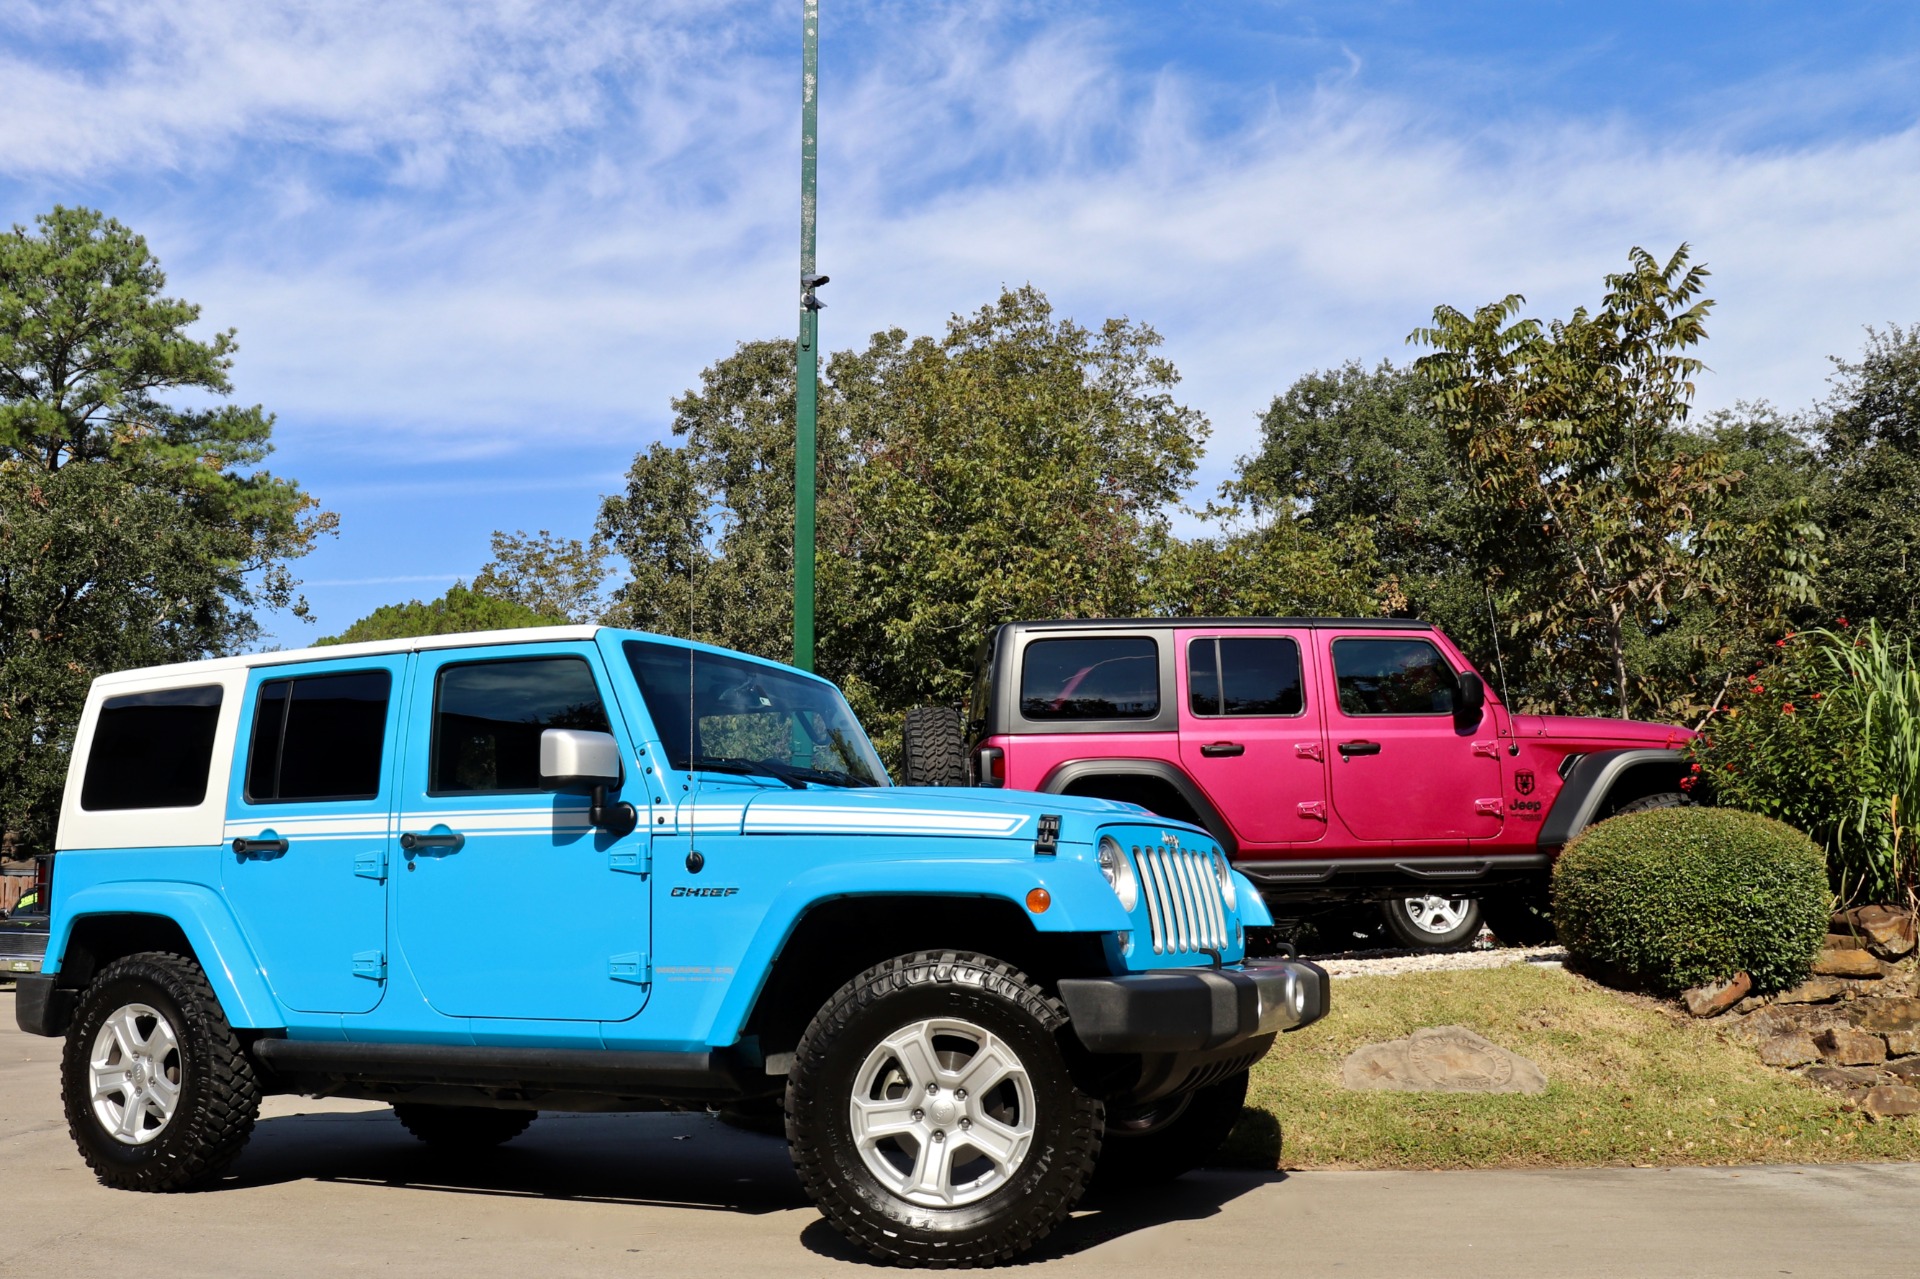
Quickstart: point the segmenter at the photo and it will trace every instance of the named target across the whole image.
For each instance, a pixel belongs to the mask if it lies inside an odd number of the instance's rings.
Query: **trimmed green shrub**
[[[1558,934],[1574,959],[1615,977],[1668,994],[1747,971],[1759,993],[1781,990],[1804,980],[1823,941],[1832,904],[1823,853],[1805,834],[1769,817],[1731,809],[1678,808],[1623,815],[1591,827],[1568,845],[1555,866],[1552,879],[1553,915]]]

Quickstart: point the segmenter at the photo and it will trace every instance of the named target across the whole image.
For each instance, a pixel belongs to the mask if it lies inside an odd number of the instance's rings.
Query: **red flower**
[[[1764,694],[1765,690],[1756,680],[1752,685],[1752,692]]]
[[[1680,788],[1684,792],[1690,792],[1698,779],[1692,776],[1682,777],[1679,783]]]
[[[1849,621],[1844,617],[1836,618],[1836,624],[1843,629],[1849,627]]]
[[[1823,698],[1824,694],[1817,691],[1811,694],[1811,700],[1817,701]]]
[[[1690,771],[1695,774],[1701,773],[1701,765],[1696,762],[1691,765]]]
[[[1776,640],[1776,648],[1784,647],[1785,639]]]
[[[1783,713],[1791,715],[1795,713],[1795,706],[1791,703],[1784,703],[1782,707]]]

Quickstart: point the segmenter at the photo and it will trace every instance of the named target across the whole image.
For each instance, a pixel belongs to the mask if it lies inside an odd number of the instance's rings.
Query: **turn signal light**
[[[1038,914],[1044,913],[1050,908],[1051,898],[1049,893],[1044,887],[1035,887],[1026,894],[1025,901],[1028,909],[1033,913]]]

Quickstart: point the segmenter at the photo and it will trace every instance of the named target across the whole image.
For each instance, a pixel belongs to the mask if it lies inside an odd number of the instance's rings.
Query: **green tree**
[[[141,237],[91,209],[58,209],[0,236],[0,792],[9,847],[46,847],[50,838],[73,732],[90,680],[108,671],[231,652],[258,637],[257,610],[287,608],[305,614],[288,566],[335,524],[296,483],[265,471],[273,419],[260,408],[206,402],[227,397],[235,339],[230,329],[200,341],[187,332],[200,316],[197,306],[164,295],[165,276]],[[169,392],[193,392],[192,408],[169,402]]]
[[[322,646],[459,633],[514,629],[567,624],[567,617],[538,612],[515,600],[500,598],[456,582],[443,596],[428,602],[416,601],[378,607],[374,612],[350,625],[341,634],[316,640],[316,646]]]
[[[1828,565],[1821,578],[1823,600],[1831,613],[1859,620],[1874,618],[1910,632],[1920,627],[1920,488],[1920,325],[1868,330],[1866,346],[1857,362],[1836,361],[1833,390],[1817,425],[1831,484],[1820,501],[1819,514],[1829,536]]]
[[[597,536],[586,541],[559,537],[542,528],[534,535],[496,531],[491,536],[492,557],[475,577],[472,588],[478,594],[512,601],[541,616],[560,618],[577,623],[600,622],[606,606],[603,597],[609,550]]]
[[[1607,276],[1602,304],[1546,324],[1517,317],[1524,300],[1516,294],[1467,314],[1443,305],[1411,339],[1434,349],[1415,365],[1432,382],[1434,407],[1472,484],[1479,554],[1493,575],[1511,631],[1535,673],[1532,698],[1563,708],[1605,707],[1623,715],[1678,715],[1703,709],[1724,671],[1695,671],[1678,684],[1658,681],[1630,660],[1636,642],[1668,631],[1680,605],[1696,599],[1715,608],[1753,608],[1778,614],[1812,598],[1809,545],[1818,535],[1803,511],[1774,512],[1766,520],[1736,526],[1734,496],[1742,478],[1721,453],[1682,431],[1702,362],[1690,352],[1706,337],[1705,267],[1689,265],[1684,245],[1663,264],[1636,247],[1627,271]],[[1733,545],[1757,543],[1768,592],[1759,601],[1736,598]]]
[[[907,705],[961,696],[971,677],[974,650],[993,624],[1014,617],[1124,615],[1159,606],[1155,574],[1169,539],[1166,514],[1190,480],[1208,424],[1172,396],[1178,377],[1151,328],[1115,318],[1092,330],[1056,316],[1039,290],[1008,289],[991,305],[952,320],[940,338],[889,330],[828,360],[820,396],[819,669],[842,684],[883,737]],[[625,492],[605,500],[599,530],[630,568],[610,611],[623,622],[784,658],[791,648],[793,348],[791,342],[749,342],[703,373],[700,386],[674,402],[676,444],[657,444],[635,459]]]

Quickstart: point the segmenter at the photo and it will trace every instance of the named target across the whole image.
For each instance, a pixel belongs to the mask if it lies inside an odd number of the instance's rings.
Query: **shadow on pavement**
[[[811,1208],[793,1173],[784,1139],[728,1126],[705,1114],[543,1114],[526,1133],[504,1146],[478,1154],[450,1154],[427,1147],[407,1133],[386,1109],[283,1116],[261,1120],[245,1153],[213,1192],[304,1180],[345,1185],[382,1186],[405,1191],[670,1207],[752,1214]],[[1023,1261],[1038,1261],[1075,1254],[1143,1229],[1177,1221],[1203,1221],[1243,1194],[1286,1179],[1283,1173],[1211,1168],[1151,1189],[1090,1191],[1078,1210]],[[818,1256],[847,1261],[871,1260],[817,1217],[803,1228],[799,1241]]]
[[[1286,1173],[1205,1169],[1160,1186],[1128,1191],[1091,1191],[1071,1218],[1054,1230],[1042,1243],[1013,1264],[1025,1265],[1074,1255],[1142,1230],[1174,1222],[1200,1222],[1218,1214],[1228,1203],[1261,1187],[1286,1181]],[[817,1255],[839,1261],[884,1265],[849,1243],[823,1219],[816,1219],[803,1229],[800,1242]]]
[[[429,1148],[408,1134],[387,1109],[286,1116],[261,1120],[245,1153],[216,1190],[306,1180],[433,1192],[665,1206],[753,1213],[809,1207],[792,1171],[784,1140],[732,1129],[703,1114],[542,1114],[527,1132],[506,1145],[477,1154],[450,1154]]]

